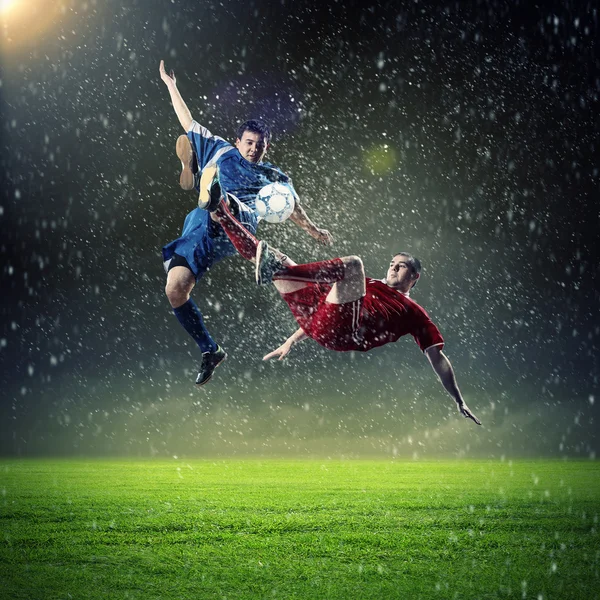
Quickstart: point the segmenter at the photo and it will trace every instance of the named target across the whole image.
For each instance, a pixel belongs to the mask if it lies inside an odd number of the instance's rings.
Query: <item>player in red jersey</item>
[[[212,217],[219,222],[238,252],[245,258],[256,263],[256,283],[273,283],[290,308],[300,328],[278,348],[265,356],[264,360],[275,358],[282,360],[296,343],[309,336],[326,348],[337,351],[365,351],[395,341],[403,335],[411,334],[426,356],[445,389],[454,399],[461,414],[480,425],[481,423],[467,406],[457,385],[452,366],[442,350],[445,341],[425,310],[408,296],[420,276],[421,266],[419,260],[408,253],[402,252],[393,256],[384,280],[376,280],[365,277],[362,260],[356,255],[313,263],[298,265],[278,251],[269,249],[266,242],[258,240],[234,219],[223,200],[214,209]]]

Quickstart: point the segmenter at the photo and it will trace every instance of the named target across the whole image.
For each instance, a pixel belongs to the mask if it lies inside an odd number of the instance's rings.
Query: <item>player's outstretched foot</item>
[[[182,164],[182,171],[180,175],[180,185],[183,190],[193,190],[195,183],[195,177],[197,176],[198,166],[194,151],[190,142],[186,135],[182,135],[178,137],[176,144],[176,153]]]
[[[199,386],[206,384],[212,377],[215,369],[220,364],[226,359],[227,355],[225,351],[218,345],[217,348],[214,352],[206,352],[202,354],[202,363],[195,383]]]
[[[205,210],[212,212],[217,208],[222,197],[222,191],[219,182],[217,168],[215,165],[204,169],[202,173],[199,186],[200,190],[198,201],[198,207]]]
[[[274,274],[282,269],[283,264],[280,260],[276,258],[275,254],[270,250],[266,241],[262,240],[258,244],[256,252],[255,263],[255,277],[257,285],[264,285],[272,282]]]

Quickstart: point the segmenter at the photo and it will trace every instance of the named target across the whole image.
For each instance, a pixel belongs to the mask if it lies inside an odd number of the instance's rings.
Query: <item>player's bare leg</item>
[[[345,271],[344,278],[334,284],[326,298],[326,302],[334,304],[343,304],[355,301],[363,297],[366,292],[366,281],[364,267],[361,258],[357,256],[349,256],[341,258]]]
[[[167,280],[165,292],[172,308],[177,308],[183,305],[190,299],[190,295],[195,284],[195,279],[193,274],[188,268],[181,266],[177,266],[170,269],[167,276]]]
[[[194,188],[195,180],[195,173],[198,170],[197,163],[191,143],[186,135],[182,135],[178,137],[176,144],[176,153],[180,161],[181,161],[182,169],[180,176],[180,185],[183,190],[191,190]]]
[[[199,188],[198,207],[213,213],[217,207],[222,197],[221,188],[218,179],[218,170],[216,165],[205,167],[200,175]]]

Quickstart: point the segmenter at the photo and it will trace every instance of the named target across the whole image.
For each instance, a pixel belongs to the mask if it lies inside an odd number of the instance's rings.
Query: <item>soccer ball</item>
[[[280,223],[289,218],[293,211],[295,206],[295,199],[291,186],[284,183],[276,182],[264,186],[258,193],[255,205],[258,215],[270,223]]]

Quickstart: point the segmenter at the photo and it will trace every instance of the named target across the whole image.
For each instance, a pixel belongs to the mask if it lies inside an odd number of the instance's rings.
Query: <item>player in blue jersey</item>
[[[179,322],[198,345],[202,353],[202,363],[195,383],[202,386],[212,377],[214,370],[226,357],[226,353],[211,337],[204,323],[201,312],[190,295],[195,284],[214,264],[228,256],[235,255],[236,251],[217,221],[213,220],[206,208],[210,201],[210,190],[216,175],[222,190],[230,200],[232,212],[248,231],[255,233],[259,218],[254,210],[256,195],[263,186],[276,181],[291,183],[289,177],[277,167],[263,160],[269,146],[271,135],[268,127],[260,121],[247,121],[238,128],[235,146],[213,134],[194,120],[177,87],[174,73],[167,74],[162,60],[159,69],[162,81],[166,84],[176,115],[187,134],[179,137],[176,146],[176,152],[182,164],[180,186],[187,190],[195,189],[199,192],[198,207],[186,216],[181,236],[163,248],[163,260],[167,274],[166,295]],[[290,219],[321,243],[332,244],[332,237],[329,231],[317,227],[310,219],[300,204],[296,195],[295,209]]]

